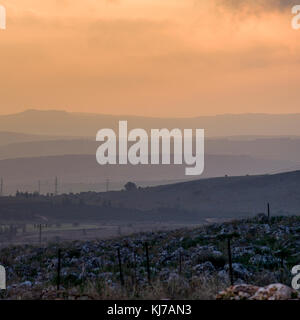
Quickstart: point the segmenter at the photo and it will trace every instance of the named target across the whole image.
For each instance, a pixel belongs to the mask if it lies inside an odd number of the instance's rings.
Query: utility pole
[[[42,242],[42,232],[44,227],[44,229],[48,228],[48,225],[47,224],[43,224],[39,223],[41,224],[34,224],[34,228],[37,229],[38,229],[39,239],[39,243],[41,246]]]
[[[108,178],[106,181],[106,192],[110,191],[109,190],[109,185],[110,181]]]
[[[38,184],[38,193],[40,196],[41,188],[41,183],[39,179]]]
[[[59,178],[55,177],[55,193],[54,193],[56,197],[58,194],[58,179]]]
[[[0,189],[0,195],[2,198],[3,194],[3,179],[1,176]]]

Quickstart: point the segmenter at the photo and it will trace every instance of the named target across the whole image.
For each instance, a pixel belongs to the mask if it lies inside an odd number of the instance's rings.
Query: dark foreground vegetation
[[[245,283],[260,286],[264,286],[278,282],[291,286],[291,268],[300,262],[300,217],[295,216],[285,217],[268,217],[262,214],[254,218],[209,225],[192,229],[183,229],[172,231],[142,233],[110,240],[79,241],[49,244],[43,247],[25,245],[3,248],[0,252],[0,263],[6,267],[8,289],[0,295],[4,299],[171,299],[215,299],[219,291],[228,287],[232,282],[236,285]],[[233,259],[231,265],[229,258]]]

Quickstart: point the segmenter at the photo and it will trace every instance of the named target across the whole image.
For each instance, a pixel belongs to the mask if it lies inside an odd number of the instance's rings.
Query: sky
[[[28,109],[51,109],[81,112],[169,117],[188,117],[229,113],[300,113],[300,32],[291,28],[292,10],[295,0],[101,0],[0,0],[0,4],[7,8],[7,31],[0,30],[0,114],[16,113]]]

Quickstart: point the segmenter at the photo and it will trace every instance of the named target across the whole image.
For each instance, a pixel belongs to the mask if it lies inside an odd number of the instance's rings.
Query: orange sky
[[[114,114],[133,114],[149,116],[191,116],[230,113],[258,112],[273,113],[300,112],[300,32],[291,29],[291,9],[293,2],[288,0],[282,9],[282,1],[272,0],[162,0],[0,0],[7,10],[7,30],[0,33],[0,113],[11,113],[30,108],[43,109],[60,109],[79,112],[92,112]]]

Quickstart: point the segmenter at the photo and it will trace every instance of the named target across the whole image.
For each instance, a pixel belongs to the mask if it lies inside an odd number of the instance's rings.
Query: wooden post
[[[146,255],[147,270],[148,280],[149,285],[151,282],[150,268],[149,253],[148,243],[147,242],[145,243]]]
[[[61,264],[61,249],[59,249],[58,252],[58,257],[57,272],[57,291],[61,290],[60,289],[60,280]]]
[[[267,207],[268,221],[270,221],[270,205],[268,202]]]
[[[124,286],[124,281],[122,269],[121,257],[120,250],[119,247],[117,251],[118,255],[119,269],[120,277],[120,281],[122,286]]]
[[[228,238],[228,252],[229,266],[229,270],[230,280],[232,287],[234,284],[233,273],[232,260],[231,247],[230,238]]]
[[[42,224],[39,224],[39,242],[41,246],[42,240]]]
[[[133,253],[134,255],[134,283],[137,284],[137,262],[136,257],[136,253],[135,249]]]
[[[179,275],[183,274],[182,273],[182,254],[180,250],[179,255]]]

